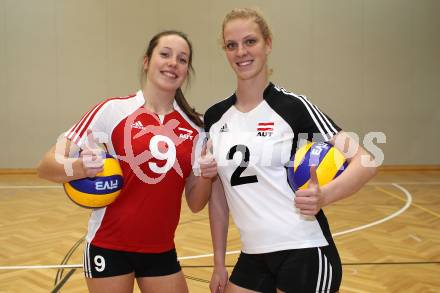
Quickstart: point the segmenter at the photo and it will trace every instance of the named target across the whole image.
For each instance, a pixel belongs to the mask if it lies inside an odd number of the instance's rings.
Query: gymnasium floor
[[[372,293],[389,292],[440,292],[440,171],[381,171],[375,179],[356,194],[325,209],[342,259],[344,273],[341,292]],[[20,175],[2,174],[0,180],[0,292],[57,292],[57,287],[63,292],[87,292],[80,265],[82,260],[82,242],[90,211],[76,206],[65,196],[62,187],[39,179],[34,174]],[[179,226],[176,236],[176,244],[190,292],[209,292],[209,281],[212,269],[211,246],[207,209],[192,215],[184,202]],[[232,223],[228,241],[229,254],[226,259],[229,270],[233,268],[240,247],[238,233]]]

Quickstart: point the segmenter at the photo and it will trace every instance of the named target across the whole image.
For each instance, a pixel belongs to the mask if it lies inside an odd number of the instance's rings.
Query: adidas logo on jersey
[[[181,133],[179,136],[179,138],[186,139],[193,139],[192,132],[193,134],[193,131],[182,127],[178,127],[178,130],[185,132],[186,133]]]
[[[265,137],[269,137],[273,134],[274,128],[274,122],[259,122],[257,126],[257,136]]]
[[[226,123],[221,127],[220,132],[220,133],[223,132],[229,132],[229,129]]]
[[[144,128],[143,124],[139,121],[136,121],[136,122],[132,124],[132,128],[139,129],[143,130]]]

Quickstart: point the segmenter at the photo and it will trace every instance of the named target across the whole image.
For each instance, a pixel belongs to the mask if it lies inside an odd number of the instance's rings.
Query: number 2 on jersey
[[[232,186],[253,183],[258,182],[257,175],[245,176],[241,176],[241,175],[249,165],[250,157],[250,152],[248,147],[244,145],[234,145],[229,151],[227,155],[227,160],[232,160],[236,152],[240,152],[243,156],[239,165],[233,173],[230,180]]]

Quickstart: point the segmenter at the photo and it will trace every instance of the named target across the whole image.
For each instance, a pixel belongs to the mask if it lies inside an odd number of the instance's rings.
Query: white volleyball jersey
[[[229,208],[235,223],[240,232],[243,253],[264,253],[289,249],[326,246],[332,239],[325,216],[321,210],[316,217],[304,217],[294,205],[294,192],[287,182],[287,166],[300,138],[312,140],[327,141],[340,131],[339,127],[315,106],[304,97],[290,93],[283,89],[275,86],[271,82],[265,90],[263,101],[251,111],[244,113],[239,111],[234,105],[236,101],[235,94],[211,107],[204,116],[205,127],[213,142],[213,152],[218,165],[218,173],[223,184]]]

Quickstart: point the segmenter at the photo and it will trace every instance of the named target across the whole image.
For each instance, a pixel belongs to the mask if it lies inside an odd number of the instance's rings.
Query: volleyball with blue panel
[[[106,153],[106,157],[103,162],[103,171],[97,174],[96,177],[90,178],[83,178],[71,181],[63,184],[66,193],[71,200],[82,207],[91,208],[99,208],[104,207],[112,203],[119,195],[123,185],[123,177],[121,168],[117,159]]]
[[[288,182],[294,191],[307,188],[310,180],[310,167],[314,165],[317,166],[316,172],[320,187],[328,183],[341,174],[347,167],[348,163],[342,153],[330,144],[323,142],[309,142],[298,149],[292,157],[288,169]]]

